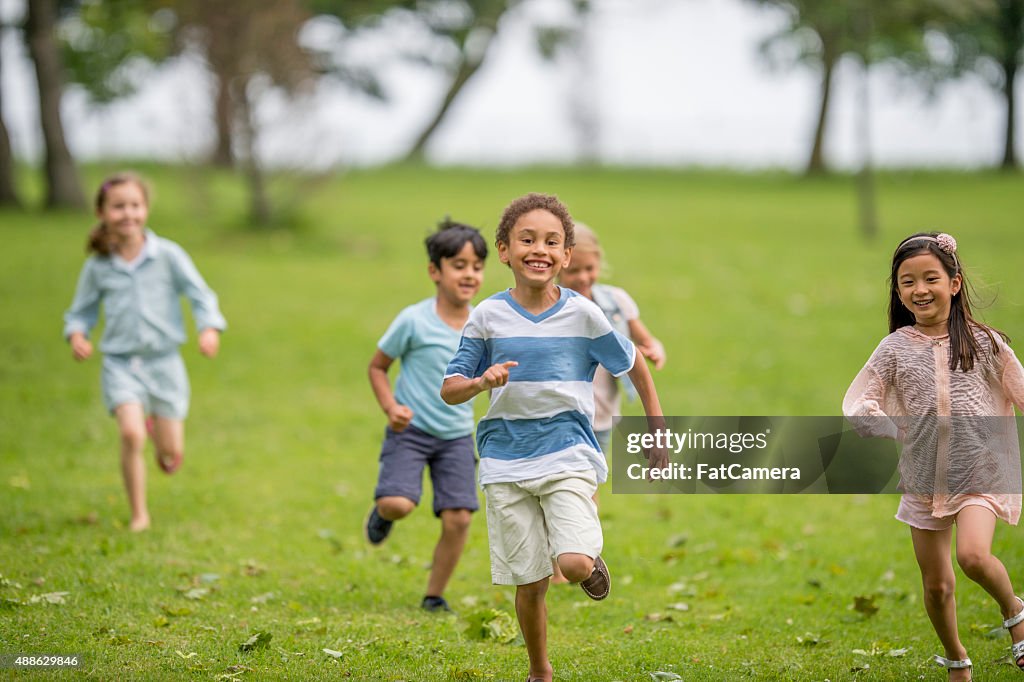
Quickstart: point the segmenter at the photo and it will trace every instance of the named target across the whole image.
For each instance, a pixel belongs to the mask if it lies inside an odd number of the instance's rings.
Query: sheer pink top
[[[949,336],[930,337],[908,325],[883,338],[844,396],[843,412],[862,436],[894,438],[902,444],[899,467],[901,491],[929,498],[934,518],[958,513],[969,497],[983,497],[1001,519],[1016,525],[1021,511],[1021,469],[1014,406],[1024,410],[1024,369],[1011,348],[996,333],[996,353],[987,334],[979,328],[974,333],[981,349],[971,371],[949,370]]]

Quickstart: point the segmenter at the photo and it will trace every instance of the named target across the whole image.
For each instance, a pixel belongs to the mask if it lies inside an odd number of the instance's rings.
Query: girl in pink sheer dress
[[[891,437],[902,443],[899,469],[902,494],[896,518],[910,526],[915,555],[922,574],[925,608],[945,651],[932,659],[947,668],[950,680],[970,680],[972,664],[957,631],[954,572],[950,554],[956,525],[956,559],[965,574],[987,591],[998,604],[1011,637],[1013,662],[1024,671],[1024,601],[1016,596],[1005,566],[990,552],[997,518],[1016,526],[1021,513],[1021,474],[1013,405],[1024,410],[1024,371],[1003,333],[973,320],[967,287],[953,238],[945,233],[918,233],[902,241],[894,253],[890,278],[889,333],[880,343],[843,398],[843,410],[861,435]]]

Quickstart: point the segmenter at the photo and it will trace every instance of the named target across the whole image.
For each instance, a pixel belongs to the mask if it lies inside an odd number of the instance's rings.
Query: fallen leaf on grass
[[[875,595],[869,595],[867,596],[855,596],[854,599],[853,609],[869,618],[879,611],[879,607],[875,603]]]
[[[634,629],[633,625],[628,625],[623,629],[623,633],[628,635],[633,633]]]
[[[510,615],[505,611],[489,608],[474,611],[465,619],[466,625],[464,632],[472,640],[485,640],[492,639],[502,643],[510,643],[515,640],[519,632],[518,627]]]
[[[910,648],[908,646],[907,648],[893,649],[887,652],[887,657],[903,657],[909,652]]]
[[[671,615],[667,615],[655,612],[656,613],[650,613],[645,615],[645,620],[652,622],[673,622],[673,618]]]
[[[155,627],[159,628],[162,627],[167,627],[170,623],[169,619],[165,616],[159,616],[155,618],[153,623]]]
[[[199,582],[204,583],[210,584],[218,582],[220,579],[220,575],[215,573],[203,573],[198,576]]]
[[[186,590],[183,595],[186,599],[193,600],[203,600],[210,592],[209,588],[196,587]]]
[[[868,663],[864,663],[864,664],[857,666],[852,667],[850,670],[851,673],[856,674],[862,672],[868,671],[870,669],[870,665]]]
[[[668,609],[684,612],[689,611],[690,608],[688,604],[683,602],[679,602],[668,605]]]
[[[50,604],[65,604],[65,597],[71,593],[63,590],[63,592],[54,592],[37,595],[33,595],[28,601],[29,604],[43,603]]]
[[[240,561],[241,571],[245,576],[252,577],[260,576],[266,572],[266,567],[260,564],[254,559],[247,559],[241,562]]]
[[[804,636],[797,636],[796,639],[799,644],[806,647],[810,647],[827,644],[827,641],[822,639],[820,635],[811,633],[804,633]]]
[[[690,536],[686,533],[679,533],[668,538],[667,543],[670,548],[677,548],[681,547],[688,542]]]
[[[655,682],[677,681],[682,679],[678,674],[670,672],[657,671],[648,673]]]
[[[179,650],[176,650],[175,653],[183,659],[187,660],[198,656],[197,652],[190,652],[186,654]]]
[[[251,651],[259,648],[263,648],[267,646],[271,640],[273,636],[270,632],[261,631],[254,634],[244,642],[238,646],[238,650],[241,652]]]
[[[250,601],[254,604],[264,604],[270,601],[275,598],[276,594],[272,592],[268,592],[263,594],[252,597]]]
[[[322,652],[335,659],[339,659],[343,657],[343,652],[338,651],[326,648],[322,649]]]

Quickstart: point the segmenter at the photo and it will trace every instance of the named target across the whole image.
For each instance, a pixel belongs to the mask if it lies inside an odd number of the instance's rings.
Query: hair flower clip
[[[951,255],[955,254],[957,247],[957,242],[951,235],[944,233],[939,233],[936,237],[936,242],[940,249],[945,253]]]

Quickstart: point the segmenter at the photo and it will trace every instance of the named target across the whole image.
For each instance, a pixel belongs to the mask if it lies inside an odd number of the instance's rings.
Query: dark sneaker
[[[393,522],[385,519],[379,515],[375,504],[371,510],[366,520],[364,529],[367,540],[374,545],[379,545],[385,541],[389,534],[393,526]]]
[[[599,556],[595,558],[593,573],[589,577],[580,583],[582,590],[593,600],[602,600],[606,598],[610,592],[610,575],[607,567],[602,558]]]
[[[454,613],[447,602],[443,597],[435,596],[425,596],[420,607],[429,612],[435,612]]]

